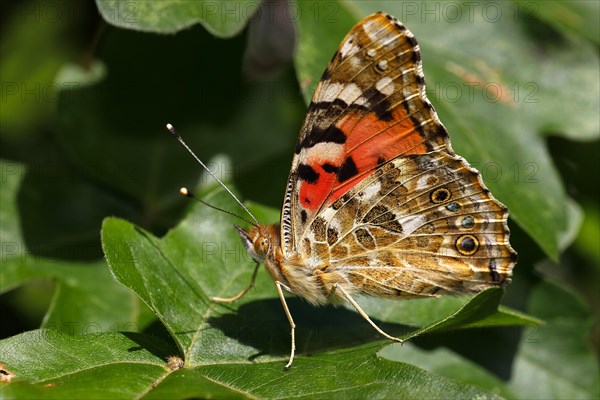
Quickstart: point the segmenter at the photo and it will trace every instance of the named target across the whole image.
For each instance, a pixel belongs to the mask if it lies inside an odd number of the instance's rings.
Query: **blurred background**
[[[0,52],[1,84],[0,121],[2,270],[0,338],[45,326],[80,333],[81,312],[61,305],[88,301],[89,294],[114,285],[104,261],[100,241],[101,221],[108,216],[122,217],[160,236],[183,219],[188,201],[177,194],[179,186],[202,187],[212,184],[196,163],[167,133],[163,125],[169,121],[218,176],[234,185],[242,198],[279,209],[297,134],[306,110],[306,99],[316,82],[306,80],[307,70],[324,70],[328,58],[310,65],[307,51],[299,41],[297,26],[289,21],[275,19],[268,24],[241,19],[227,29],[214,29],[215,23],[149,27],[135,20],[140,4],[129,1],[113,7],[112,24],[100,15],[97,4],[91,1],[6,1],[1,2]],[[544,79],[577,73],[591,85],[561,89],[579,93],[582,98],[565,98],[564,116],[560,115],[561,107],[531,115],[544,135],[540,151],[547,151],[571,200],[558,258],[553,260],[528,231],[511,221],[512,241],[521,256],[507,304],[523,310],[529,288],[545,276],[563,283],[590,309],[596,320],[589,339],[598,354],[600,240],[598,111],[588,113],[600,96],[598,70],[598,16],[577,10],[577,2],[567,14],[558,7],[536,8],[525,30],[540,52],[524,56],[523,72],[536,68],[534,59],[544,60],[546,53],[563,42],[580,43],[585,54],[579,56],[591,67],[581,72],[567,55]],[[463,78],[467,74],[439,60],[452,46],[443,40],[442,28],[403,8],[413,21],[405,21],[421,39],[430,90],[439,88],[435,69],[444,65]],[[127,320],[113,319],[117,305],[108,303],[93,317],[100,321],[98,330],[143,329],[153,318],[142,315],[130,326]],[[451,101],[437,92],[430,96],[452,134],[458,129],[444,104]],[[552,120],[584,120],[588,129],[572,133]],[[381,1],[376,5],[357,2],[357,7],[386,9],[400,6]],[[454,149],[470,148],[457,132]],[[321,39],[337,43],[350,26],[342,24],[340,37]],[[439,44],[441,52],[429,56],[432,66],[427,67],[428,51]],[[543,212],[545,206],[529,207],[531,215]],[[553,196],[542,187],[537,194],[551,200]],[[287,2],[271,2],[271,8],[286,7]],[[542,99],[562,91],[541,93]],[[584,19],[573,26],[569,17]],[[300,47],[302,57],[293,54]],[[520,173],[536,172],[525,168]]]

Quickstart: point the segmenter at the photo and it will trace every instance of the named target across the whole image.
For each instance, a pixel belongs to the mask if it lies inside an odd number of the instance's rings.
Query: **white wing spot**
[[[348,83],[344,88],[339,95],[338,98],[342,100],[347,104],[351,104],[352,103],[361,96],[362,92],[358,85],[354,83]]]
[[[348,84],[337,82],[330,82],[325,85],[320,90],[321,94],[318,99],[321,102],[331,102],[337,99],[341,99],[348,104],[352,103],[356,98],[360,97],[361,93],[360,89],[356,84],[352,83]]]
[[[319,102],[332,102],[337,99],[343,100],[346,104],[352,104],[368,106],[368,101],[362,94],[363,92],[357,84],[351,83],[346,84],[337,82],[332,82],[325,85],[320,91],[320,95],[318,99]]]
[[[356,39],[353,35],[344,43],[340,50],[341,57],[344,58],[351,56],[355,54],[359,51],[360,47],[356,44]]]
[[[362,96],[361,96],[355,100],[354,103],[355,104],[361,106],[370,106],[370,102],[369,101],[366,97]]]
[[[378,91],[387,96],[391,96],[394,92],[395,86],[391,77],[386,76],[381,79],[376,83],[375,87]]]
[[[367,200],[371,200],[376,198],[378,195],[381,189],[381,184],[379,181],[375,181],[375,182],[365,187],[362,191],[363,195],[363,199]]]
[[[341,144],[330,142],[321,142],[307,149],[302,149],[300,154],[306,161],[310,165],[329,163],[337,166],[343,159],[344,146]]]
[[[377,21],[371,20],[373,21],[368,21],[363,24],[363,29],[364,31],[371,41],[376,42],[380,40],[378,36],[379,31],[378,30],[376,26]]]
[[[403,229],[403,233],[406,237],[409,235],[420,227],[426,222],[426,217],[422,215],[410,215],[399,219],[398,221],[401,225]]]

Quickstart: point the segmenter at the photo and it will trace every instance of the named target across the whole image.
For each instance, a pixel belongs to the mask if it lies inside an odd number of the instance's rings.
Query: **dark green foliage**
[[[286,20],[298,29],[295,58],[260,83],[243,78],[249,53],[258,54],[265,36],[287,37],[282,30],[260,35],[260,18],[250,19],[259,2],[121,1],[71,2],[7,2],[1,39],[2,97],[0,116],[0,245],[3,337],[0,343],[0,377],[14,376],[11,383],[0,383],[1,398],[535,398],[590,399],[600,397],[597,351],[598,279],[600,261],[597,181],[599,122],[598,2],[466,2],[443,2],[299,1],[271,29],[283,29]],[[379,9],[399,17],[420,42],[429,96],[450,133],[454,149],[481,171],[487,186],[511,211],[512,244],[520,255],[513,282],[506,290],[490,289],[476,296],[397,302],[368,298],[359,300],[368,313],[385,331],[410,340],[402,346],[385,341],[350,308],[313,307],[291,295],[287,299],[297,324],[298,357],[290,371],[282,370],[289,353],[289,327],[270,277],[261,269],[255,288],[238,304],[212,304],[210,296],[232,296],[248,283],[253,266],[231,225],[241,221],[198,204],[190,205],[176,193],[180,185],[195,188],[200,197],[224,209],[241,213],[239,208],[164,131],[164,123],[172,122],[196,153],[245,200],[261,222],[276,223],[297,133],[309,98],[340,40],[358,19]],[[278,17],[275,7],[259,15]]]

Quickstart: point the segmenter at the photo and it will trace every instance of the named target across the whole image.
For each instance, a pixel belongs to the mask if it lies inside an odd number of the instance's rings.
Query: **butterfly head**
[[[239,226],[235,226],[244,246],[253,260],[259,263],[263,263],[272,253],[276,232],[272,225],[257,225],[259,226],[254,226],[247,231]]]

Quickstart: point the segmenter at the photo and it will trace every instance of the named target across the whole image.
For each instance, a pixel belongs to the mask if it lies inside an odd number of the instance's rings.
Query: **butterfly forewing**
[[[282,229],[284,249],[291,254],[318,213],[375,170],[380,165],[396,157],[448,148],[447,134],[426,97],[419,47],[413,35],[402,24],[392,17],[381,14],[374,14],[355,26],[345,37],[318,85],[300,134],[292,167],[285,199]]]
[[[313,97],[297,145],[282,210],[281,235],[284,259],[294,260],[294,267],[317,271],[325,292],[336,282],[350,291],[389,297],[409,297],[435,295],[442,292],[478,291],[490,286],[509,282],[516,255],[508,243],[507,210],[486,189],[478,172],[470,167],[466,161],[453,153],[447,133],[426,96],[419,47],[412,33],[393,17],[383,14],[373,14],[357,24],[345,37],[324,74]]]

